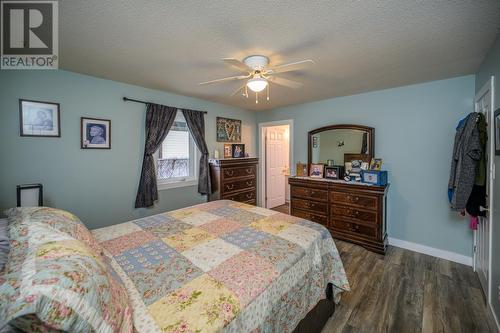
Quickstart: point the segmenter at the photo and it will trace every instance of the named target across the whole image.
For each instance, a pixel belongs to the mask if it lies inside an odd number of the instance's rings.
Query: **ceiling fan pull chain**
[[[256,99],[256,104],[258,104],[258,93],[257,92],[255,93]]]
[[[268,83],[267,88],[267,101],[271,100],[270,99],[269,95],[270,93],[270,86]]]

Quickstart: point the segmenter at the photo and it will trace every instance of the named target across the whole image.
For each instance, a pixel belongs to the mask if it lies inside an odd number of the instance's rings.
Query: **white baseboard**
[[[444,259],[466,265],[471,266],[473,265],[473,261],[472,257],[467,256],[463,255],[457,253],[439,249],[416,243],[411,242],[389,237],[388,240],[389,245],[397,247],[428,255]]]

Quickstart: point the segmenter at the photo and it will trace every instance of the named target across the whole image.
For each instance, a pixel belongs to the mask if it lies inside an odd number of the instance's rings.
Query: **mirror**
[[[328,164],[328,161],[334,161],[329,164],[343,166],[345,162],[358,159],[369,163],[374,154],[374,128],[360,125],[332,125],[313,130],[309,132],[308,155],[308,163],[319,163]]]

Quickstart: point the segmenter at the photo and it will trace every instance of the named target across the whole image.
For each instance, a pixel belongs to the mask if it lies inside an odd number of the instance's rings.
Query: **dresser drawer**
[[[291,201],[292,207],[297,209],[308,210],[314,212],[320,213],[327,214],[327,203],[312,201],[301,199],[295,198],[295,199]]]
[[[339,192],[333,191],[331,194],[330,202],[337,204],[342,204],[376,210],[378,208],[378,196],[363,195],[352,193]]]
[[[256,168],[255,164],[250,166],[242,167],[238,167],[224,168],[221,170],[222,172],[223,179],[227,181],[228,180],[234,178],[247,177],[251,177],[249,176],[255,177],[256,175]]]
[[[256,199],[256,193],[255,189],[252,189],[252,190],[240,193],[234,194],[227,194],[222,197],[222,199],[233,200],[233,201],[244,202],[255,201]]]
[[[323,201],[327,201],[328,195],[328,191],[326,190],[322,190],[318,189],[301,187],[297,186],[292,186],[291,191],[291,196],[294,197],[300,197],[318,200]]]
[[[234,192],[240,190],[254,188],[256,187],[256,178],[252,178],[252,179],[235,180],[229,181],[227,180],[223,182],[222,187],[222,193],[227,193]]]
[[[377,211],[371,211],[361,210],[354,207],[349,207],[336,205],[332,205],[330,210],[332,219],[342,219],[342,217],[346,217],[374,224],[377,224]]]
[[[328,222],[328,220],[327,216],[306,211],[305,210],[295,209],[292,208],[291,213],[291,215],[301,218],[316,222],[325,226],[327,226]]]
[[[348,232],[360,236],[375,239],[377,238],[377,228],[359,224],[353,222],[349,222],[337,220],[332,219],[331,223],[331,227],[335,230],[336,229],[340,231]]]

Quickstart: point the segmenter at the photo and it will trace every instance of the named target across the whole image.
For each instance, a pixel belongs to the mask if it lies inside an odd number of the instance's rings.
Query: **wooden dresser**
[[[351,183],[340,180],[316,179],[308,177],[290,177],[289,182],[291,189],[291,215],[304,218],[321,224],[328,228],[334,238],[343,240],[358,244],[377,253],[385,254],[387,243],[386,207],[388,186],[376,186],[359,183]]]
[[[212,190],[214,192],[208,196],[209,201],[223,199],[227,199],[250,204],[256,205],[257,191],[257,170],[258,158],[231,158],[227,159],[213,159],[209,160],[210,166]]]

